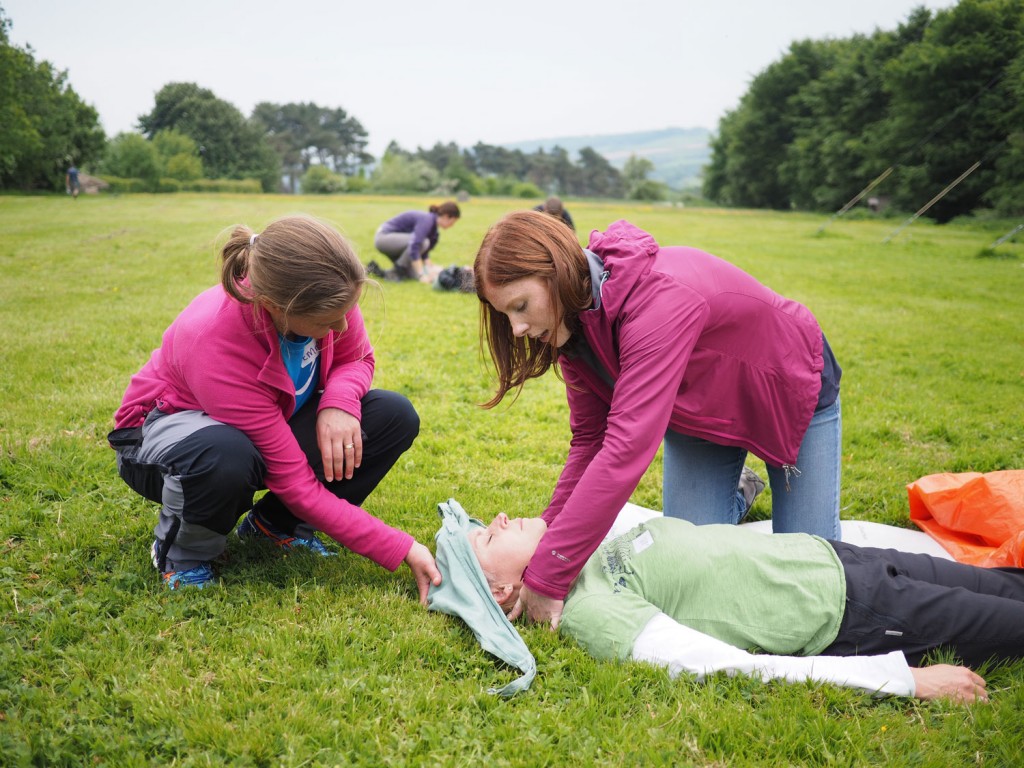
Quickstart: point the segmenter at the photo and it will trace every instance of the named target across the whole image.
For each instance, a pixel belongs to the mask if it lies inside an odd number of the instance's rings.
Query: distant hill
[[[505,148],[531,153],[540,148],[549,151],[556,146],[566,149],[575,162],[579,149],[589,146],[607,159],[615,167],[621,169],[631,154],[649,159],[656,166],[649,178],[661,181],[678,190],[700,186],[702,168],[709,163],[711,158],[710,141],[711,131],[704,128],[667,128],[659,130],[631,133],[550,138],[503,144]]]

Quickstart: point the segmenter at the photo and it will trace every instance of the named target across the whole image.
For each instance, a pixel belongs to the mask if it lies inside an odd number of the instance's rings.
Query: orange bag
[[[910,518],[915,524],[939,542],[957,561],[985,567],[1024,567],[1024,470],[1006,470],[987,473],[944,473],[926,476],[908,486]]]

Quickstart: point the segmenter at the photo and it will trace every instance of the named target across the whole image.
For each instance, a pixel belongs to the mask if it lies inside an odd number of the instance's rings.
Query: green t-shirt
[[[786,655],[816,655],[835,640],[843,615],[846,591],[844,570],[833,548],[824,539],[806,534],[765,534],[731,525],[696,526],[680,519],[655,518],[601,545],[586,564],[566,600],[559,628],[598,658],[629,659],[635,639],[654,615],[661,611],[678,622],[739,648]]]

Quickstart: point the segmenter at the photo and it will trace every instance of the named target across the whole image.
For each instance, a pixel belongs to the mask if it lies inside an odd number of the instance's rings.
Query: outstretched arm
[[[633,645],[632,658],[665,667],[673,677],[681,673],[687,673],[702,681],[708,674],[723,671],[730,675],[741,674],[758,677],[763,680],[781,679],[791,682],[816,681],[863,689],[877,695],[896,695],[934,698],[918,694],[915,676],[900,652],[874,656],[846,657],[819,656],[803,657],[751,654],[679,623],[664,614],[658,614],[651,619]]]

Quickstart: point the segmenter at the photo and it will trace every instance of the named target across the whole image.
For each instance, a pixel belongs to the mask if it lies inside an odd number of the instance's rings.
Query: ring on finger
[[[348,443],[344,445],[345,450],[354,448],[354,443]]]

